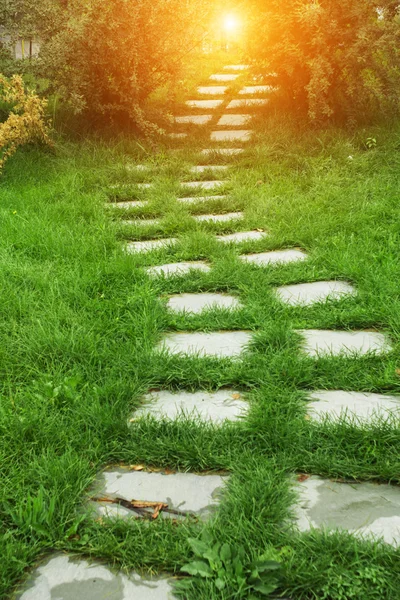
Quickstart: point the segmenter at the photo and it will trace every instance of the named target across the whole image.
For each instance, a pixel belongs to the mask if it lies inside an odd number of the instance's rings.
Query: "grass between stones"
[[[222,193],[228,197],[187,205],[176,202],[183,193],[179,182],[193,179],[190,169],[201,157],[193,148],[208,148],[212,123],[179,143],[180,150],[164,148],[155,156],[133,140],[123,138],[111,143],[92,141],[64,145],[55,157],[27,149],[10,160],[0,184],[2,233],[0,241],[1,278],[0,529],[1,548],[0,597],[9,598],[27,568],[52,549],[93,557],[124,570],[177,573],[191,556],[187,538],[197,536],[204,526],[220,541],[243,547],[249,560],[263,554],[283,562],[286,570],[286,595],[294,599],[343,599],[352,598],[397,600],[400,585],[399,550],[344,533],[294,532],[289,523],[296,495],[290,481],[294,472],[343,479],[399,483],[400,431],[394,418],[367,423],[306,420],[307,390],[342,390],[400,394],[400,325],[399,230],[399,127],[391,125],[372,131],[307,131],[297,123],[275,117],[266,106],[254,119],[255,141],[239,156],[212,155],[208,164],[233,164]],[[106,464],[138,464],[172,469],[231,473],[227,490],[216,517],[206,524],[187,522],[95,521],[82,514],[82,504],[96,475]],[[128,422],[150,389],[215,391],[225,386],[239,390],[249,402],[249,413],[241,422],[217,426],[188,421],[158,422],[150,418]],[[388,334],[394,350],[383,356],[309,358],[300,352],[301,340],[295,329],[377,329]],[[253,331],[251,350],[239,361],[169,356],[154,351],[165,332],[226,330]],[[338,279],[352,283],[357,295],[311,306],[289,306],[279,302],[274,289],[284,285]],[[215,310],[193,315],[169,312],[164,304],[167,296],[185,292],[229,293],[244,305],[235,311]],[[238,254],[298,247],[307,253],[307,260],[266,268],[241,261]],[[192,271],[181,277],[148,278],[145,267],[203,259],[212,266],[209,272]],[[123,250],[125,241],[177,237],[179,244],[148,253],[127,255]],[[229,245],[218,243],[215,236],[254,229],[269,233],[261,240]],[[243,221],[195,222],[190,214],[244,211]],[[144,200],[144,204],[120,212],[104,204],[109,200]],[[160,218],[160,224],[139,227],[121,224],[120,218]],[[135,172],[126,169],[126,162],[152,163],[155,170]],[[212,597],[207,581],[189,596],[204,600]],[[155,183],[151,190],[129,186],[111,190],[110,184]],[[375,149],[365,150],[364,140],[372,134],[379,141]]]

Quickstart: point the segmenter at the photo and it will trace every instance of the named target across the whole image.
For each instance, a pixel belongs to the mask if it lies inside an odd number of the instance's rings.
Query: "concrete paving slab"
[[[300,494],[299,502],[295,508],[297,524],[300,531],[308,531],[313,528],[329,530],[338,529],[346,530],[361,537],[368,537],[372,536],[383,539],[386,543],[396,546],[400,545],[400,486],[370,483],[344,483],[332,481],[315,476],[311,476],[303,482],[295,484]]]
[[[378,417],[386,417],[390,414],[400,419],[400,396],[339,390],[323,390],[308,393],[310,401],[307,405],[308,409],[308,415],[315,421],[321,422],[328,414],[333,420],[338,420],[342,418],[347,418],[351,419],[355,417],[358,421],[365,422],[371,422]]]
[[[213,115],[188,115],[184,116],[179,116],[175,117],[175,123],[180,124],[185,124],[204,125],[208,123],[213,119]]]
[[[111,203],[107,203],[107,206],[110,206],[114,208],[124,209],[127,210],[133,208],[140,208],[144,207],[148,205],[148,201],[141,201],[135,200],[133,201],[127,201]]]
[[[185,102],[186,105],[192,108],[207,109],[212,109],[210,110],[217,108],[223,104],[223,100],[190,100]]]
[[[133,172],[146,172],[152,169],[154,165],[140,164],[131,164],[129,163],[125,165],[125,169],[128,171]]]
[[[200,154],[206,156],[215,155],[213,154],[219,155],[217,154],[224,156],[233,156],[241,154],[245,151],[243,148],[210,148],[208,149],[203,149]]]
[[[190,172],[195,174],[207,172],[207,171],[211,171],[226,172],[230,167],[226,165],[197,165],[190,168]]]
[[[227,198],[227,196],[223,195],[212,195],[208,196],[203,196],[185,197],[177,198],[178,203],[189,204],[195,204],[205,202],[207,202],[211,200],[223,200]]]
[[[213,513],[218,505],[223,487],[227,480],[227,476],[212,474],[206,475],[178,472],[174,473],[168,472],[131,471],[121,468],[107,470],[100,474],[98,480],[94,486],[97,497],[120,498],[130,501],[133,499],[144,502],[154,502],[167,504],[169,509],[195,515],[203,519],[209,518]],[[114,504],[106,502],[102,503],[95,503],[100,514],[112,517],[139,517],[137,513],[127,508]],[[186,515],[177,515],[162,511],[161,516],[167,518],[181,518]]]
[[[249,69],[249,65],[241,64],[237,64],[239,65],[227,65],[223,67],[224,70],[235,71],[240,71]]]
[[[240,392],[232,389],[224,389],[214,392],[208,392],[202,391],[192,392],[182,391],[173,393],[173,392],[163,390],[152,392],[143,397],[144,404],[131,416],[135,419],[148,415],[160,419],[175,420],[182,416],[186,418],[199,419],[206,422],[211,422],[216,424],[220,424],[226,421],[237,421],[245,416],[248,410],[248,405]]]
[[[175,238],[162,238],[164,239],[152,240],[139,241],[133,242],[129,242],[126,246],[126,252],[130,254],[138,253],[143,252],[150,252],[150,251],[163,249],[176,244],[178,240]]]
[[[246,86],[238,92],[242,95],[247,95],[264,93],[268,93],[277,89],[272,86],[266,85],[256,85],[252,86]]]
[[[162,265],[150,267],[146,269],[147,274],[152,277],[165,276],[165,277],[178,276],[182,276],[187,274],[193,271],[208,272],[212,271],[210,265],[203,261],[188,261],[186,262],[171,263]]]
[[[231,141],[237,141],[246,142],[250,140],[253,132],[250,130],[220,130],[211,132],[210,141],[222,142]]]
[[[303,346],[303,350],[308,356],[317,357],[320,355],[350,355],[355,354],[360,355],[364,355],[370,352],[378,354],[382,354],[391,351],[392,347],[385,335],[377,332],[365,331],[346,331],[324,330],[310,330],[298,330],[304,339]]]
[[[56,554],[45,561],[34,570],[26,585],[26,589],[22,594],[17,596],[18,600],[171,600],[175,598],[171,583],[172,579],[162,578],[145,579],[136,573],[130,573],[129,576],[111,571],[107,566],[61,554]]]
[[[247,231],[245,232],[237,232],[232,234],[224,235],[220,235],[216,236],[217,241],[224,243],[239,243],[251,241],[258,241],[265,238],[267,236],[266,232],[252,231]]]
[[[172,133],[168,133],[167,136],[171,139],[183,139],[188,137],[188,134],[183,132],[179,133],[174,132]]]
[[[211,75],[209,79],[213,81],[217,81],[226,82],[234,81],[240,76],[237,74],[227,74],[223,73],[225,74],[215,74]]]
[[[208,95],[224,95],[228,88],[227,86],[201,86],[197,88],[197,90],[199,94]]]
[[[350,283],[341,281],[321,281],[315,282],[283,286],[276,288],[275,292],[279,299],[284,303],[293,306],[308,306],[316,303],[320,303],[329,300],[339,300],[347,296],[355,296],[356,290]]]
[[[242,307],[242,306],[239,300],[233,296],[225,294],[211,293],[183,293],[170,296],[167,303],[167,307],[170,311],[179,313],[183,312],[195,314],[199,314],[206,310],[219,309],[225,309],[236,310]]]
[[[286,264],[303,261],[307,258],[307,254],[295,249],[288,249],[286,250],[274,251],[263,253],[257,253],[242,255],[239,257],[242,262],[248,263],[260,266],[270,266]]]
[[[136,183],[131,185],[135,185],[138,189],[143,189],[143,190],[152,188],[154,187],[154,183]]]
[[[198,332],[189,332],[167,333],[157,347],[160,350],[167,350],[172,354],[177,355],[200,356],[205,356],[223,358],[238,358],[244,352],[251,340],[252,336],[251,332],[247,331],[221,331],[212,333]]]
[[[231,212],[233,213],[217,214],[212,214],[198,215],[193,217],[196,221],[201,222],[216,222],[214,223],[223,222],[228,222],[234,220],[238,220],[243,219],[244,215],[242,212]]]
[[[181,183],[181,187],[189,188],[210,189],[214,189],[222,187],[227,184],[227,180],[212,180],[210,181],[199,181],[183,182]]]
[[[252,120],[252,116],[247,114],[226,114],[222,115],[217,124],[218,126],[241,127],[246,125]]]
[[[264,106],[269,103],[269,99],[259,98],[253,98],[251,99],[237,99],[233,100],[227,105],[226,109],[249,108],[259,106]]]
[[[162,223],[160,219],[130,219],[128,220],[122,220],[121,223],[122,225],[126,225],[140,227],[147,227],[158,226]]]

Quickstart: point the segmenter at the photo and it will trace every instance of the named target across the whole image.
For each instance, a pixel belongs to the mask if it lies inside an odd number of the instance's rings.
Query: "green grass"
[[[257,138],[244,155],[218,161],[232,164],[227,200],[187,207],[177,204],[178,180],[191,180],[188,168],[197,162],[195,147],[207,148],[207,129],[194,132],[194,140],[160,145],[156,154],[141,141],[122,137],[108,142],[93,138],[79,143],[60,142],[55,155],[26,148],[9,161],[0,182],[0,307],[1,400],[0,405],[0,538],[1,542],[0,597],[9,599],[30,565],[54,548],[96,558],[121,569],[176,573],[191,556],[187,538],[199,535],[202,526],[191,523],[96,522],[82,515],[81,508],[91,482],[104,465],[115,463],[137,464],[186,470],[225,470],[232,476],[216,519],[205,525],[218,540],[244,547],[249,560],[265,553],[284,562],[286,583],[281,592],[294,599],[360,600],[399,600],[399,551],[381,544],[357,540],[347,534],[294,534],[288,520],[294,500],[290,477],[295,471],[344,478],[399,483],[399,423],[390,420],[360,427],[347,422],[314,424],[304,419],[306,392],[310,389],[341,389],[400,394],[400,349],[399,206],[400,128],[396,123],[352,132],[334,129],[310,130],[267,107],[256,120]],[[128,426],[128,420],[148,387],[215,389],[228,385],[244,391],[251,407],[248,416],[242,423],[218,428],[190,422],[158,423],[148,418]],[[254,331],[254,342],[243,362],[167,357],[154,354],[154,347],[166,330],[244,329]],[[297,328],[376,328],[389,334],[395,349],[386,356],[310,359],[300,353]],[[357,287],[357,296],[308,308],[289,308],[277,302],[272,288],[284,284],[334,278],[349,280]],[[176,292],[225,291],[240,297],[244,307],[239,312],[213,311],[194,317],[167,314],[160,297]],[[309,261],[268,270],[243,264],[237,258],[241,250],[267,250],[299,246],[308,252]],[[141,267],[187,259],[207,259],[214,265],[211,273],[150,281]],[[123,240],[178,235],[177,247],[152,254],[128,256],[123,251]],[[265,240],[237,247],[220,245],[213,238],[214,233],[263,228],[271,234]],[[189,215],[243,210],[246,221],[212,225],[194,222]],[[149,207],[126,211],[104,206],[107,200],[150,197]],[[121,224],[120,217],[162,217],[160,227],[139,229]],[[229,598],[214,593],[206,582],[191,593],[190,599]],[[133,187],[110,189],[110,184],[155,181],[154,191],[138,191]],[[124,169],[127,162],[153,162],[153,172],[135,174]],[[377,148],[367,151],[364,140],[376,136]]]

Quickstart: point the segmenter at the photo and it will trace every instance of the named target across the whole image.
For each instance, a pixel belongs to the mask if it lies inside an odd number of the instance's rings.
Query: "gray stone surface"
[[[237,232],[232,234],[224,235],[220,235],[216,236],[217,241],[224,243],[238,243],[252,241],[258,241],[265,238],[268,235],[264,232],[254,231],[247,231],[245,232]]]
[[[239,65],[227,65],[223,67],[224,70],[233,71],[240,71],[249,69],[249,65],[241,64],[237,64]]]
[[[355,288],[349,283],[341,281],[322,281],[316,282],[283,286],[276,289],[275,292],[280,300],[286,304],[293,306],[306,306],[330,300],[340,300],[342,297],[355,295]]]
[[[168,309],[173,312],[185,312],[194,314],[198,314],[206,310],[217,309],[238,309],[242,306],[238,299],[232,296],[226,294],[208,293],[181,293],[169,297],[167,304]]]
[[[234,220],[240,220],[244,216],[242,212],[231,212],[233,213],[219,214],[210,214],[200,215],[194,216],[194,219],[199,222],[228,222]]]
[[[250,99],[236,99],[229,102],[226,108],[229,109],[245,108],[247,107],[264,106],[269,103],[269,99],[259,98],[252,98]]]
[[[148,415],[160,419],[175,420],[181,416],[186,418],[199,419],[206,422],[210,421],[217,424],[227,421],[236,421],[245,416],[248,409],[248,404],[243,398],[241,393],[231,389],[223,389],[215,392],[208,392],[202,391],[192,392],[182,391],[174,393],[169,391],[162,390],[149,393],[143,398],[144,402],[143,406],[134,413],[133,420]]]
[[[171,580],[164,578],[145,579],[133,572],[128,576],[121,573],[116,573],[103,565],[61,554],[55,554],[36,568],[27,582],[23,594],[17,596],[18,600],[173,600],[175,597],[172,592]]]
[[[224,156],[233,156],[241,154],[244,152],[244,148],[209,148],[207,149],[203,149],[201,152],[202,155],[207,156],[218,154]]]
[[[107,203],[107,206],[110,206],[116,208],[127,210],[127,209],[136,208],[140,208],[144,207],[148,205],[148,201],[143,201],[135,200],[133,201],[127,201],[112,203]]]
[[[215,95],[224,95],[228,88],[227,86],[201,86],[197,88],[197,90],[199,94]]]
[[[127,171],[138,172],[144,172],[148,171],[152,169],[154,165],[140,164],[133,164],[129,163],[125,165],[125,167]]]
[[[137,188],[142,189],[149,189],[153,187],[154,187],[154,183],[137,183],[132,185],[136,185]]]
[[[211,75],[209,79],[213,81],[226,82],[234,81],[240,76],[237,74],[228,74],[225,73],[221,74],[215,74]]]
[[[149,227],[156,226],[160,225],[161,221],[160,219],[128,219],[130,220],[125,220],[121,221],[122,224],[127,225],[139,227]]]
[[[238,92],[240,93],[238,94],[247,95],[264,93],[268,93],[275,90],[276,89],[272,86],[266,85],[256,85],[252,86],[246,86]]]
[[[220,331],[211,333],[199,332],[189,332],[167,333],[157,347],[160,350],[166,350],[175,355],[204,356],[235,358],[239,357],[246,349],[252,338],[251,332],[247,331]]]
[[[176,244],[178,240],[175,238],[162,238],[164,239],[153,240],[149,240],[133,242],[129,242],[126,246],[126,252],[130,254],[138,253],[143,252],[149,252],[155,250],[159,250]]]
[[[197,165],[190,168],[190,172],[195,174],[202,173],[209,171],[215,171],[224,172],[228,170],[229,170],[229,166],[225,165]]]
[[[304,339],[303,348],[304,352],[311,357],[315,357],[319,355],[338,355],[342,354],[349,355],[355,354],[362,355],[372,352],[379,354],[385,353],[391,351],[391,345],[385,335],[377,332],[365,331],[345,331],[323,330],[298,330]]]
[[[206,262],[200,261],[189,261],[183,262],[164,264],[164,265],[150,267],[145,270],[149,276],[154,277],[163,276],[167,277],[172,276],[180,276],[185,275],[193,271],[209,272],[211,268]]]
[[[179,133],[174,132],[172,133],[168,133],[167,136],[172,139],[183,139],[188,137],[188,134],[183,132]]]
[[[315,421],[323,421],[327,415],[336,420],[343,418],[356,419],[363,422],[370,422],[377,418],[388,416],[390,414],[400,420],[400,396],[386,395],[371,393],[337,390],[324,390],[309,392],[308,415]]]
[[[228,182],[225,180],[212,180],[210,181],[200,181],[182,182],[181,185],[183,187],[189,188],[210,189],[214,189],[222,187]]]
[[[239,141],[246,142],[250,140],[252,135],[252,131],[248,130],[220,130],[211,132],[211,141],[221,142],[230,141]]]
[[[212,200],[222,200],[227,198],[227,196],[223,195],[212,195],[208,196],[203,196],[185,197],[177,198],[178,203],[189,204],[195,204],[205,202]]]
[[[244,262],[261,266],[270,266],[283,264],[287,264],[300,261],[304,261],[308,256],[304,253],[295,249],[290,249],[286,250],[274,251],[263,253],[257,253],[242,255],[239,258]]]
[[[186,105],[192,108],[207,109],[214,109],[222,105],[223,101],[224,100],[190,100],[185,102]]]
[[[217,124],[218,126],[239,127],[246,126],[251,120],[253,116],[246,114],[226,114],[222,115]]]
[[[185,116],[179,116],[175,117],[175,122],[178,124],[185,124],[204,125],[208,123],[212,120],[213,116],[214,115],[187,115]]]
[[[382,484],[368,483],[341,483],[313,476],[297,484],[300,495],[300,501],[296,508],[297,526],[302,531],[307,531],[313,528],[330,530],[335,529],[343,529],[363,537],[368,537],[372,536],[382,538],[386,543],[398,546],[400,542],[400,487]]]
[[[94,487],[97,497],[120,498],[130,501],[134,499],[138,501],[158,502],[168,504],[168,508],[196,515],[205,519],[212,515],[219,501],[222,489],[228,477],[219,475],[202,475],[179,472],[175,473],[140,471],[132,471],[121,468],[106,470],[100,475]],[[100,514],[111,517],[138,517],[137,513],[119,505],[103,502],[105,503],[94,503]],[[161,516],[168,518],[176,518],[180,516],[162,511]]]

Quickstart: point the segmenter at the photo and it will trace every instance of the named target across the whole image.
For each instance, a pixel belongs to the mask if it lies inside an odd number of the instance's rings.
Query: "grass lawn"
[[[305,419],[307,390],[336,389],[400,394],[400,362],[400,124],[350,131],[335,129],[311,130],[298,121],[280,116],[268,107],[257,111],[255,140],[241,156],[207,159],[210,164],[232,164],[225,187],[215,193],[228,193],[228,199],[188,206],[176,202],[185,192],[178,183],[196,178],[188,170],[199,161],[197,149],[208,147],[209,126],[192,133],[188,142],[172,141],[154,150],[128,136],[109,141],[94,139],[60,143],[55,155],[28,148],[10,160],[0,181],[0,353],[1,391],[0,414],[0,537],[1,543],[0,598],[10,598],[26,569],[53,549],[95,557],[110,565],[128,570],[177,573],[192,555],[187,540],[206,528],[216,540],[244,548],[248,561],[264,554],[285,564],[285,582],[280,593],[293,599],[361,600],[398,600],[400,587],[399,550],[377,542],[358,540],[346,533],[294,533],[288,520],[295,499],[290,479],[293,473],[310,473],[334,478],[400,483],[400,432],[395,419],[362,426],[345,422],[316,424]],[[193,471],[227,471],[232,475],[216,518],[204,526],[197,523],[95,521],[82,515],[81,505],[96,474],[107,464],[137,464]],[[159,423],[146,418],[129,426],[128,420],[148,388],[217,390],[226,385],[243,391],[251,407],[244,421],[217,428],[196,422]],[[242,329],[254,331],[254,343],[243,361],[165,357],[153,352],[164,331]],[[385,356],[312,359],[302,354],[296,329],[377,329],[390,335],[394,350]],[[357,296],[304,308],[289,307],[277,301],[272,290],[279,285],[342,278],[357,287]],[[225,291],[239,297],[244,306],[237,312],[211,311],[199,316],[179,316],[166,312],[164,296],[175,292]],[[269,269],[242,264],[238,252],[300,247],[310,256],[308,261]],[[149,279],[142,266],[197,259],[211,261],[212,271],[172,279]],[[125,240],[178,236],[178,246],[153,253],[128,255],[122,250]],[[253,229],[268,230],[269,238],[235,247],[217,243],[211,234]],[[245,221],[212,224],[193,221],[191,214],[244,211]],[[234,598],[227,591],[216,593],[206,581],[187,593],[188,599]],[[150,198],[149,206],[122,211],[106,204],[107,200]],[[159,225],[139,226],[121,223],[121,217],[161,218]],[[148,163],[152,169],[138,172],[125,168],[128,163]],[[154,190],[136,190],[131,182],[154,182]],[[376,137],[376,146],[368,150],[365,141]]]

